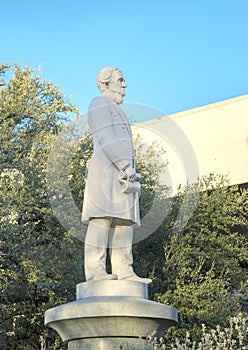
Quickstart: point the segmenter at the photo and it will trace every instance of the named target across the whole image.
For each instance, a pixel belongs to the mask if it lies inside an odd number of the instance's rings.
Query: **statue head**
[[[122,103],[123,101],[123,97],[125,96],[125,92],[124,90],[127,86],[123,77],[123,75],[121,71],[117,68],[113,66],[109,66],[104,68],[98,73],[97,78],[97,85],[102,95],[110,98],[118,104]]]

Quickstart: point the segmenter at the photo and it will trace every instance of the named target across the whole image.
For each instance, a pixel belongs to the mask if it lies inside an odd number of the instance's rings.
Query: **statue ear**
[[[103,82],[102,82],[100,84],[100,91],[102,92],[106,91],[107,87],[108,89],[109,83]]]

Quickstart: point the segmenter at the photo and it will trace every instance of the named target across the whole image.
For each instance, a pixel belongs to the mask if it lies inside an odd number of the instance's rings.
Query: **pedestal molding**
[[[79,299],[92,297],[119,296],[125,297],[148,298],[148,285],[140,282],[124,280],[105,280],[103,281],[93,281],[81,283],[77,285],[76,290],[76,296],[77,300]]]
[[[46,325],[56,330],[63,340],[69,342],[69,346],[68,350],[94,350],[97,348],[104,350],[129,349],[141,350],[152,349],[145,339],[150,336],[159,338],[163,335],[167,328],[177,323],[177,310],[173,307],[152,301],[142,297],[115,295],[116,294],[128,294],[128,287],[131,295],[147,295],[147,285],[138,282],[122,281],[106,281],[106,283],[94,282],[81,283],[77,287],[77,300],[45,311],[45,325]],[[104,295],[98,297],[99,293]],[[93,294],[98,296],[89,296]]]

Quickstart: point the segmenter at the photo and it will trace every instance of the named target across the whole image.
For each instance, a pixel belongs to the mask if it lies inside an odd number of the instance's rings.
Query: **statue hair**
[[[119,70],[119,69],[114,66],[107,66],[100,70],[97,76],[97,84],[98,88],[102,94],[106,88],[106,84],[110,82],[112,75],[114,71]]]

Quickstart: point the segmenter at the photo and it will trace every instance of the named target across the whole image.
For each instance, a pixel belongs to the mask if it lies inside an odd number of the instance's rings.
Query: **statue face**
[[[121,71],[117,70],[115,70],[112,74],[111,79],[107,85],[106,86],[106,90],[104,91],[104,95],[109,97],[113,100],[118,104],[120,104],[123,102],[123,98],[125,95],[125,91],[124,91],[127,85],[126,84],[123,76]]]

